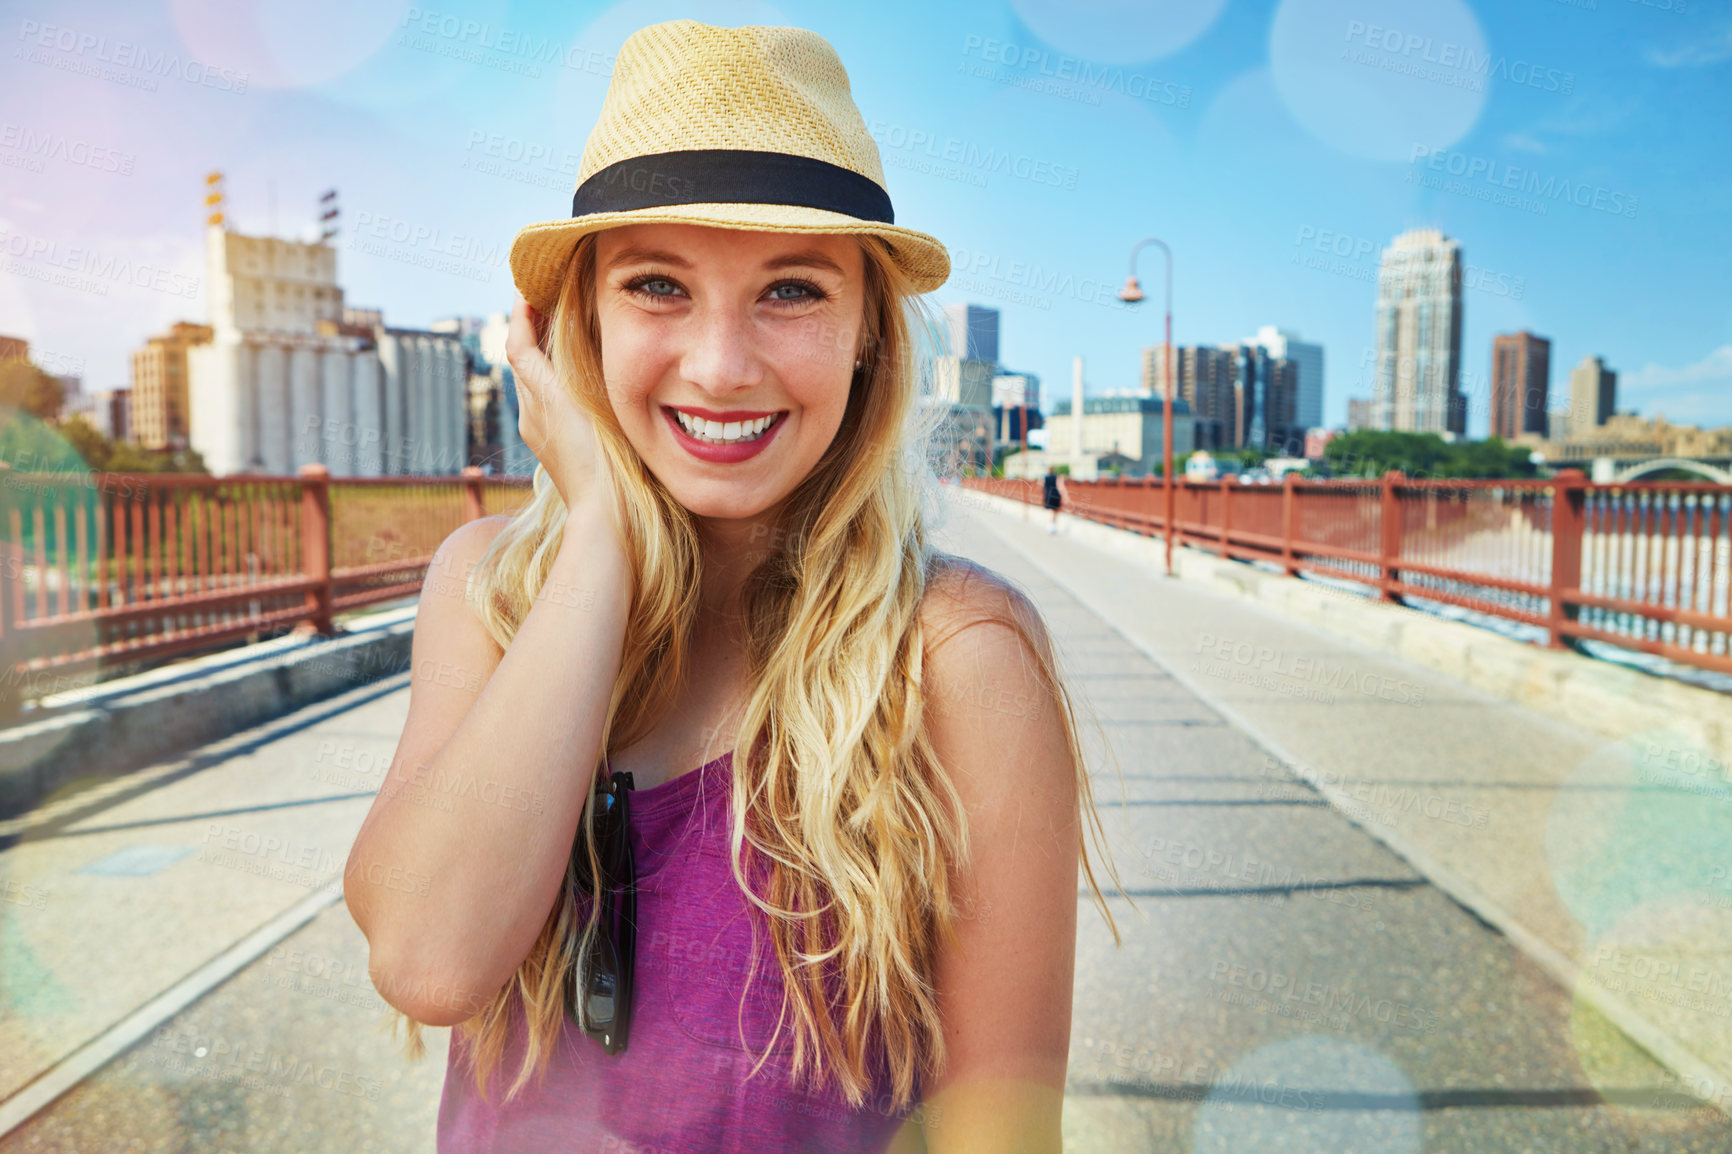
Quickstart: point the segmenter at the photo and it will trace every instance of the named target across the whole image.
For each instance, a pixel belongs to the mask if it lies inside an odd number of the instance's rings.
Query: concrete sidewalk
[[[336,888],[350,845],[388,766],[406,714],[408,673],[398,673],[135,773],[123,780],[132,794],[102,809],[45,807],[8,824],[15,840],[0,859],[0,1138],[62,1093],[53,1113],[28,1124],[38,1149],[86,1149],[91,1133],[112,1137],[120,1122],[176,1149],[255,1148],[206,1144],[247,1124],[247,1111],[269,1103],[273,1120],[319,1138],[299,1148],[411,1150],[431,1128],[443,1073],[446,1030],[428,1030],[429,1061],[406,1064],[380,1026],[389,1014],[367,977],[365,946]],[[67,1143],[42,1137],[70,1120],[85,1124]],[[108,1089],[92,1095],[86,1077],[103,1068]],[[196,1100],[211,1116],[180,1117]],[[303,1093],[300,1072],[318,1081],[312,1093]],[[413,1145],[392,1134],[407,1125]]]
[[[1640,732],[1615,740],[1492,696],[1424,667],[1198,584],[1166,577],[1153,567],[1084,543],[1079,521],[1061,517],[1061,533],[1049,536],[1041,512],[970,493],[951,503],[957,514],[978,520],[1266,750],[1268,789],[1283,789],[1295,774],[1313,784],[1342,812],[1478,916],[1499,929],[1571,991],[1578,1007],[1597,1010],[1679,1075],[1695,1094],[1732,1113],[1732,790],[1701,769],[1715,764],[1686,727]]]

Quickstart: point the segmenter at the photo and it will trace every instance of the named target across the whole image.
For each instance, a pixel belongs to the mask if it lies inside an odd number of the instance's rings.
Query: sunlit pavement
[[[1715,959],[1711,918],[1668,922],[1663,881],[1679,860],[1619,850],[1657,815],[1621,806],[1612,818],[1575,802],[1606,787],[1605,744],[1387,658],[1352,652],[1357,668],[1425,688],[1420,700],[1300,698],[1293,685],[1235,680],[1233,657],[1196,662],[1203,635],[1340,661],[1342,646],[1238,603],[1173,583],[1045,534],[1036,510],[1026,522],[959,506],[939,541],[1018,581],[1047,616],[1085,710],[1083,733],[1126,898],[1109,901],[1126,940],[1116,952],[1098,912],[1083,904],[1066,1132],[1075,1151],[1732,1151],[1732,1122],[1677,1092],[1675,1082],[1531,960],[1285,769],[1246,730],[1342,780],[1399,781],[1415,793],[1367,791],[1355,821],[1420,838],[1449,869],[1482,880],[1497,900],[1579,951],[1614,941],[1609,967],[1670,926]],[[31,829],[0,857],[8,898],[0,909],[0,1093],[10,1095],[246,939],[271,944],[6,1137],[4,1151],[419,1151],[430,1150],[448,1031],[428,1030],[428,1058],[406,1063],[366,976],[364,943],[339,901],[316,896],[340,866],[401,728],[408,694],[401,681],[365,688],[196,759],[139,796]],[[1646,890],[1621,881],[1605,847],[1651,871]],[[1711,1023],[1729,1002],[1723,987],[1700,994]],[[1536,859],[1561,879],[1541,893],[1530,882]]]
[[[1529,1151],[1732,1150],[1732,1120],[1679,1093],[1679,1083],[1501,935],[1425,879],[1360,826],[1412,847],[1564,948],[1582,951],[1637,1004],[1703,1051],[1725,1057],[1732,986],[1723,981],[1727,938],[1697,869],[1732,858],[1732,809],[1722,797],[1641,787],[1618,746],[1481,695],[1428,671],[1291,624],[1247,603],[1171,580],[1047,532],[1041,510],[1015,515],[954,499],[946,543],[1021,584],[1047,619],[1084,705],[1083,734],[1104,733],[1113,755],[1091,748],[1095,787],[1129,900],[1111,901],[1127,941],[1116,953],[1100,916],[1083,907],[1066,1134],[1077,1151]],[[1688,1015],[1663,996],[1665,982],[1632,982],[1633,954],[1691,950],[1686,970],[1701,988]],[[1350,819],[1283,767],[1290,759],[1350,793]],[[1325,659],[1333,701],[1307,671]]]
[[[409,695],[401,675],[232,739],[207,767],[81,819],[31,830],[0,858],[13,892],[44,896],[38,905],[3,906],[4,1000],[0,1007],[0,1072],[7,1094],[113,1027],[210,961],[295,908],[323,907],[297,929],[266,933],[263,952],[1,1141],[0,1149],[71,1151],[419,1151],[431,1149],[448,1030],[429,1030],[427,1058],[409,1064],[390,1035],[390,1011],[368,982],[364,940],[329,884],[337,876],[401,731]]]

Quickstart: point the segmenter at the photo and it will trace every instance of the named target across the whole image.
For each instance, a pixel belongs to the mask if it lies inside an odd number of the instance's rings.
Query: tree
[[[191,448],[170,451],[150,450],[129,442],[112,441],[79,413],[54,423],[43,422],[26,413],[0,411],[0,460],[6,461],[18,473],[64,473],[105,472],[163,474],[208,474],[208,468],[199,453]]]
[[[108,471],[108,463],[114,448],[113,444],[81,414],[75,414],[59,422],[56,428],[59,434],[64,440],[94,472]]]
[[[104,471],[122,473],[157,473],[166,474],[189,473],[207,474],[208,469],[199,453],[189,448],[176,450],[150,450],[129,442],[111,442],[111,449]]]
[[[36,473],[74,474],[88,472],[90,466],[55,426],[46,423],[27,412],[0,408],[0,461],[5,461],[15,474]]]
[[[1537,471],[1526,448],[1511,446],[1494,437],[1485,441],[1449,443],[1437,434],[1368,430],[1357,430],[1334,437],[1325,449],[1325,458],[1332,476],[1377,477],[1390,470],[1399,470],[1409,478],[1515,478],[1536,476]]]
[[[11,358],[0,362],[0,406],[24,412],[42,420],[51,420],[58,417],[64,400],[64,388],[60,382],[29,361],[21,358]]]

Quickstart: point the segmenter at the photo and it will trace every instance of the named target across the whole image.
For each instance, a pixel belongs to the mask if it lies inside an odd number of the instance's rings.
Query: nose
[[[752,390],[764,380],[764,367],[750,318],[731,308],[712,306],[701,310],[685,328],[688,342],[679,360],[681,374],[687,382],[714,396],[724,397]]]

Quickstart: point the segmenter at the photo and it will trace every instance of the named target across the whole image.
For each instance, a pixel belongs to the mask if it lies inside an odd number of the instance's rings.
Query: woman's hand
[[[581,503],[599,507],[617,527],[614,480],[609,462],[602,450],[591,419],[564,384],[559,381],[553,364],[541,346],[540,329],[547,320],[519,297],[511,315],[506,346],[507,358],[515,374],[519,409],[519,432],[524,442],[546,470],[570,512]]]

